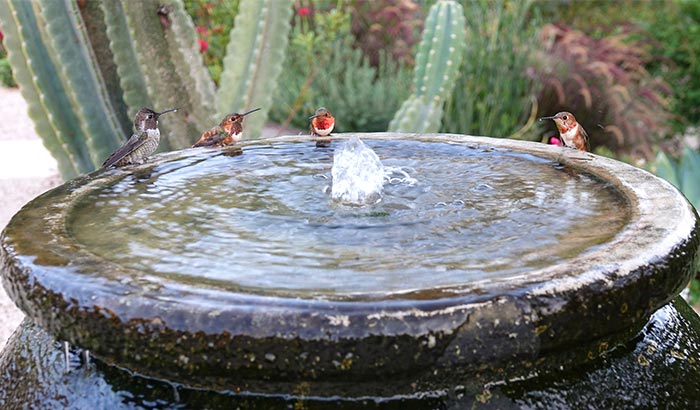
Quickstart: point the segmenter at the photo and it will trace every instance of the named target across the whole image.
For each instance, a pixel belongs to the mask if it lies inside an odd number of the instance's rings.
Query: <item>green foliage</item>
[[[441,0],[431,6],[419,46],[414,69],[413,94],[405,101],[392,120],[389,126],[389,131],[402,132],[437,132],[442,118],[442,112],[444,103],[452,91],[462,62],[464,45],[465,21],[463,9],[461,5],[453,1]]]
[[[315,81],[319,73],[327,69],[327,64],[331,55],[338,45],[336,38],[348,38],[350,16],[339,7],[324,7],[326,2],[320,0],[310,2],[307,6],[297,6],[291,37],[292,58],[283,74],[282,85],[278,89],[283,101],[292,101],[285,104],[282,110],[286,112],[286,117],[276,117],[283,121],[281,128],[285,128],[300,115],[299,111],[304,104],[308,103],[315,93],[311,86],[323,87]]]
[[[9,60],[6,58],[0,58],[0,84],[6,87],[14,87],[17,85],[14,78]]]
[[[387,58],[380,58],[379,67],[373,67],[361,50],[353,49],[348,41],[342,42],[338,39],[330,48],[324,68],[315,75],[305,93],[299,98],[310,71],[310,66],[306,64],[305,51],[300,44],[292,45],[289,50],[290,58],[281,79],[274,98],[270,115],[273,120],[283,123],[292,111],[291,124],[297,128],[308,129],[309,125],[308,116],[321,106],[328,108],[336,118],[336,131],[362,132],[385,131],[393,115],[408,95],[411,78],[410,70],[402,67]]]
[[[696,209],[700,209],[700,154],[687,146],[683,151],[678,161],[674,160],[662,151],[658,152],[654,160],[649,166],[650,171],[660,177],[665,179],[678,188],[688,199]]]
[[[159,110],[176,106],[180,111],[161,123],[162,134],[161,149],[187,148],[206,129],[219,121],[223,114],[248,108],[248,103],[268,107],[278,74],[283,65],[292,1],[286,0],[287,8],[279,1],[270,7],[271,1],[241,0],[241,10],[257,10],[261,12],[237,21],[229,47],[231,62],[220,72],[228,87],[217,93],[208,71],[201,60],[200,47],[194,25],[181,0],[155,0],[133,1],[101,0],[93,2],[74,0],[38,0],[34,2],[7,0],[0,3],[0,17],[10,60],[38,133],[58,163],[62,176],[67,179],[97,168],[108,154],[122,143],[131,131],[131,118],[140,107],[147,106]],[[263,111],[247,122],[249,136],[255,136],[267,116]]]
[[[238,13],[240,0],[184,0],[185,9],[193,18],[196,30],[199,36],[200,46],[204,62],[211,75],[213,81],[218,85],[223,67],[223,61],[230,35],[229,34],[233,28],[235,17]]]
[[[649,65],[649,69],[653,74],[663,76],[673,91],[673,111],[677,116],[674,121],[675,129],[680,131],[688,124],[700,124],[700,40],[700,2],[692,0],[670,2],[668,7],[653,8],[650,12],[653,16],[649,23],[643,26],[656,41],[652,43],[652,53],[657,56],[662,56]]]
[[[13,77],[11,65],[7,57],[7,53],[4,45],[3,44],[3,34],[0,30],[0,84],[6,87],[14,87],[17,85]]]
[[[689,286],[689,294],[688,301],[690,305],[694,308],[696,312],[700,313],[700,279],[697,278],[692,280]]]
[[[311,2],[308,8],[298,8],[291,37],[290,57],[283,73],[272,104],[271,117],[285,127],[290,124],[303,129],[308,129],[309,123],[308,116],[321,106],[327,107],[336,116],[336,131],[384,131],[398,106],[408,93],[409,72],[387,58],[381,58],[377,67],[373,67],[360,49],[353,49],[350,36],[350,14],[340,7],[325,8],[323,2]]]
[[[527,18],[531,1],[509,0],[474,0],[465,4],[465,13],[468,22],[463,64],[453,93],[446,106],[441,130],[446,132],[499,137],[537,138],[532,129],[534,114],[533,99],[535,83],[528,74],[536,39],[535,25],[538,20]]]

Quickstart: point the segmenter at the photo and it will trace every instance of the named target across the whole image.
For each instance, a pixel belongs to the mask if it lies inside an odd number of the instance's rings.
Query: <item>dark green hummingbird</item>
[[[157,149],[160,139],[160,132],[158,128],[158,117],[169,112],[177,111],[177,108],[169,109],[161,112],[157,112],[145,107],[138,111],[135,117],[133,126],[135,131],[126,143],[110,155],[105,161],[102,166],[106,168],[111,167],[120,167],[133,164],[142,164]]]

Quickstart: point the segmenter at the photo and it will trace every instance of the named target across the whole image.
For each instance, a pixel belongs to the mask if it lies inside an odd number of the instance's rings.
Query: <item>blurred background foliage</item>
[[[698,207],[700,203],[700,47],[700,0],[461,0],[466,20],[462,65],[443,110],[440,131],[546,141],[556,132],[553,123],[540,123],[534,119],[564,110],[573,112],[588,131],[595,152],[641,166],[672,182]],[[285,128],[291,126],[308,133],[308,117],[318,106],[326,106],[337,116],[337,132],[384,131],[404,101],[410,96],[416,56],[428,13],[437,0],[295,0],[286,62],[274,92],[269,119]],[[219,87],[226,47],[241,0],[184,0],[184,6],[195,24],[201,56],[213,80]],[[0,33],[0,83],[14,87],[14,81]]]

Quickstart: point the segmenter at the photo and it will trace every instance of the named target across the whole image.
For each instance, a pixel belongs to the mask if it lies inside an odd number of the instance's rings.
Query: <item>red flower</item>
[[[312,13],[310,9],[306,7],[303,7],[298,10],[297,14],[302,17],[306,16]]]
[[[200,48],[200,52],[206,52],[206,49],[207,51],[209,45],[208,42],[202,39],[198,39],[199,44]]]

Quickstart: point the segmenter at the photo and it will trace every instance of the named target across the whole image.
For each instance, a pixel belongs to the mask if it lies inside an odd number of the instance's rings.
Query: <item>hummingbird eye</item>
[[[561,118],[564,120],[568,120],[568,116],[565,115]]]

